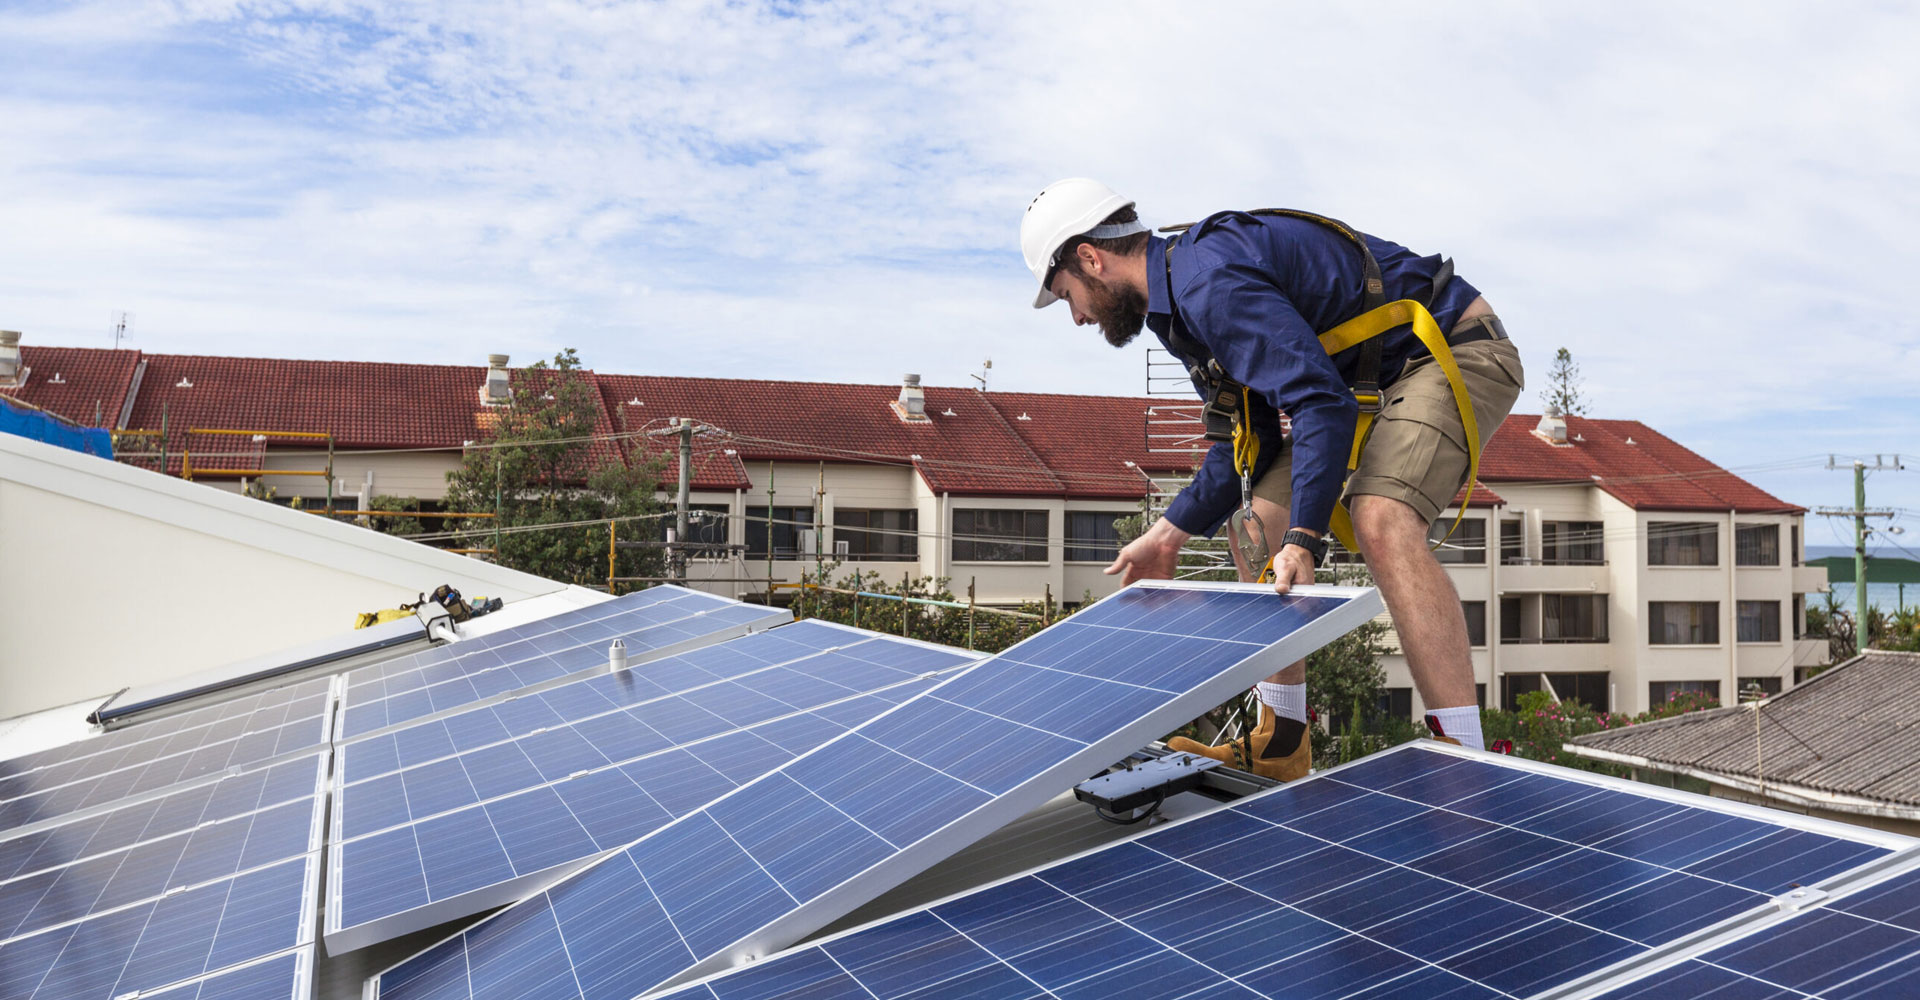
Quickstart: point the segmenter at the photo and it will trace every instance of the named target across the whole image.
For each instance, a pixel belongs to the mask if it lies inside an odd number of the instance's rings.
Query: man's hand
[[[1312,585],[1315,581],[1315,568],[1313,555],[1300,545],[1289,544],[1283,547],[1273,561],[1273,570],[1275,578],[1274,590],[1279,594],[1287,594],[1295,584]]]
[[[1142,579],[1172,579],[1178,567],[1179,552],[1184,544],[1191,536],[1162,517],[1154,523],[1143,535],[1123,548],[1115,561],[1104,570],[1106,575],[1123,574],[1122,586]]]

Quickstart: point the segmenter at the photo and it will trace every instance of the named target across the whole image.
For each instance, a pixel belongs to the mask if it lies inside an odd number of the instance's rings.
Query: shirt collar
[[[1146,277],[1148,287],[1147,304],[1148,322],[1153,325],[1157,320],[1162,326],[1155,326],[1160,331],[1172,313],[1172,301],[1168,278],[1168,267],[1166,259],[1167,241],[1159,236],[1150,236],[1147,246]]]

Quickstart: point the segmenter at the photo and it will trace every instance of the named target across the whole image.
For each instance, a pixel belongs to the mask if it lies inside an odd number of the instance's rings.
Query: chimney
[[[897,415],[902,421],[910,423],[926,423],[931,421],[925,410],[925,399],[918,374],[905,374],[902,379],[902,385],[897,399],[891,404]]]
[[[1557,405],[1549,403],[1545,412],[1533,430],[1534,435],[1555,446],[1571,447],[1568,437],[1568,428],[1564,413]]]
[[[0,330],[0,388],[16,388],[24,383],[27,371],[22,362],[22,356],[18,346],[21,335],[18,331]]]
[[[508,369],[509,356],[505,354],[488,354],[488,368],[484,383],[480,390],[481,401],[484,405],[495,406],[509,405],[511,401],[510,377]]]

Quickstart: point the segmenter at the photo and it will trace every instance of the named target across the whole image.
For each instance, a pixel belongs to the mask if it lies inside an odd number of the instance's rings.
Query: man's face
[[[1056,271],[1050,290],[1057,296],[1067,302],[1076,325],[1098,324],[1106,341],[1117,348],[1126,346],[1141,333],[1146,313],[1146,300],[1141,293],[1130,287],[1115,287],[1100,279],[1075,268],[1073,262],[1068,262]]]

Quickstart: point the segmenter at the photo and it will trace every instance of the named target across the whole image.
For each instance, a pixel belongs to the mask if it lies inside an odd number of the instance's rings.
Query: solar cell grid
[[[935,684],[928,672],[957,670],[972,662],[971,655],[833,625],[790,626],[704,650],[698,665],[682,662],[663,673],[692,689],[373,779],[345,785],[336,800],[334,885],[329,904],[328,948],[346,950],[518,898],[517,880],[543,875],[549,879],[601,852],[623,846]],[[733,646],[756,651],[734,677],[718,677]],[[764,638],[796,630],[804,640],[772,645]],[[801,658],[766,665],[764,657],[796,654]]]
[[[619,610],[610,617],[489,648],[460,652],[457,645],[451,658],[349,687],[345,697],[341,739],[355,740],[530,689],[555,686],[590,671],[604,669],[609,645],[616,636],[624,641],[630,665],[792,620],[789,611],[735,602],[682,597]]]
[[[168,720],[107,732],[70,746],[95,748],[87,753],[74,755],[65,760],[0,778],[0,802],[17,799],[40,791],[187,754],[284,727],[319,721],[330,707],[329,679],[302,684],[299,696],[251,708],[202,725],[177,728],[141,735],[144,728],[168,724]],[[252,704],[256,699],[247,698],[240,701]]]
[[[12,1000],[96,1000],[165,987],[309,943],[318,853],[0,943],[0,996]]]
[[[0,831],[17,830],[70,815],[110,809],[136,797],[150,797],[181,784],[212,779],[224,773],[260,767],[326,745],[330,718],[323,715],[279,727],[252,733],[228,741],[202,746],[192,752],[180,753],[44,790],[0,804]]]
[[[500,995],[537,988],[561,996],[634,996],[686,973],[775,948],[847,911],[1251,683],[1378,613],[1373,592],[1318,588],[1281,597],[1266,588],[1213,585],[1136,585],[696,812],[380,977],[381,997]],[[571,962],[572,979],[547,980],[549,970],[511,957],[533,955]],[[495,970],[466,982],[447,972],[453,966]]]
[[[1771,890],[1887,854],[1886,846],[1805,831],[1798,864],[1764,863],[1733,881],[1697,873],[1728,874],[1731,860],[1762,851],[1779,828],[1741,815],[1422,747],[1408,747],[1252,798],[1236,805],[675,991],[672,1000],[731,1000],[742,997],[1061,997],[1129,996],[1497,998],[1533,996],[1740,914],[1768,911]],[[1668,849],[1671,868],[1611,852],[1634,844]],[[1904,900],[1888,906],[1908,920],[1920,903]],[[1706,992],[1655,992],[1646,997],[1706,996]],[[1747,953],[1778,956],[1756,944]]]
[[[1909,870],[1872,886],[1803,911],[1707,953],[1603,994],[1606,1000],[1678,1000],[1707,997],[1717,1000],[1907,1000],[1920,995],[1920,871]]]
[[[298,799],[310,799],[326,777],[326,763],[321,753],[180,790],[165,796],[130,803],[111,810],[0,839],[0,881],[10,879],[125,848],[137,843],[188,831],[204,823],[226,819]]]
[[[296,951],[218,973],[142,996],[141,1000],[274,1000],[309,1000],[313,950],[310,946]]]
[[[586,720],[809,655],[833,646],[848,646],[871,637],[808,620],[752,634],[674,656],[644,662],[619,673],[601,673],[562,686],[435,719],[343,745],[339,752],[346,785],[468,752],[548,728]]]
[[[326,696],[331,683],[327,677],[278,687],[207,705],[191,711],[116,728],[88,738],[34,753],[0,761],[0,773],[16,774],[104,753],[117,752],[131,744],[166,738],[198,728],[250,716],[254,713]]]

